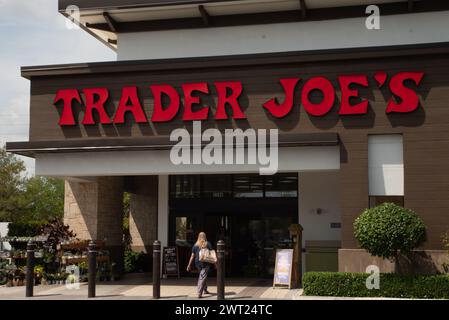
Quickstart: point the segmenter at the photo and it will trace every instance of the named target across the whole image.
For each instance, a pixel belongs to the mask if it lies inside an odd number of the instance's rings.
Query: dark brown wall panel
[[[357,58],[332,61],[277,63],[274,56],[270,64],[246,66],[210,67],[198,69],[133,71],[129,72],[87,74],[33,77],[31,85],[31,112],[30,141],[130,137],[169,135],[172,129],[182,127],[190,128],[192,124],[181,121],[181,114],[171,123],[135,125],[131,121],[121,126],[78,126],[62,128],[58,126],[59,113],[53,102],[56,91],[63,88],[108,87],[111,95],[108,107],[111,116],[118,102],[121,86],[137,85],[147,116],[151,117],[153,102],[149,88],[151,84],[169,83],[179,90],[183,83],[205,81],[210,84],[213,96],[204,96],[203,103],[214,109],[216,105],[215,90],[212,85],[214,81],[242,81],[244,88],[244,93],[240,101],[246,115],[246,120],[216,122],[211,118],[202,124],[204,128],[213,126],[222,129],[232,127],[279,128],[281,133],[338,132],[341,140],[341,176],[342,242],[343,248],[355,248],[356,244],[352,234],[353,219],[368,205],[368,134],[402,133],[404,137],[405,193],[405,206],[415,210],[422,216],[428,227],[428,240],[425,247],[436,249],[441,247],[441,235],[449,226],[449,58],[446,54],[426,54],[395,57],[391,51],[388,57]],[[262,107],[263,103],[274,96],[283,97],[278,79],[282,77],[299,77],[306,79],[318,75],[328,77],[337,89],[337,103],[327,116],[320,118],[308,116],[299,105],[299,93],[304,82],[299,83],[294,110],[285,119],[274,119]],[[379,89],[372,75],[379,70],[387,72],[389,76],[401,71],[422,71],[426,73],[418,92],[420,96],[421,107],[412,114],[386,116],[385,109],[391,94],[387,88]],[[359,90],[362,97],[371,101],[368,115],[339,117],[337,107],[341,98],[337,83],[337,75],[360,73],[369,75],[369,88]],[[82,115],[82,106],[77,106],[78,113]]]

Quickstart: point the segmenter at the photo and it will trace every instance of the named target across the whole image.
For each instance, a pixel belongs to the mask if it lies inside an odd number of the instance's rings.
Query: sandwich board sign
[[[178,252],[177,247],[164,247],[163,252],[163,275],[166,279],[169,276],[175,276],[179,278],[179,269]]]
[[[276,252],[275,266],[273,283],[273,287],[280,286],[286,286],[290,289],[292,286],[293,257],[293,249],[277,249]]]

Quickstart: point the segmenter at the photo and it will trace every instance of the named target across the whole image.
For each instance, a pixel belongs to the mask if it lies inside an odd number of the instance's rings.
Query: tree
[[[43,177],[31,177],[24,182],[24,191],[21,200],[22,214],[20,218],[21,220],[34,221],[49,221],[58,218],[62,218],[64,209],[64,184],[63,180],[59,179]]]
[[[6,152],[5,148],[0,148],[0,221],[14,221],[21,213],[21,197],[23,193],[23,187],[25,167],[23,162],[13,155]]]
[[[354,234],[361,247],[373,255],[391,260],[395,259],[397,263],[399,254],[410,256],[412,250],[422,244],[426,239],[426,228],[421,218],[413,211],[391,203],[385,203],[376,207],[365,210],[354,222]]]
[[[76,234],[71,230],[69,226],[63,223],[62,219],[53,219],[46,224],[41,227],[39,231],[39,234],[47,237],[46,245],[56,250],[56,246],[62,242],[72,240],[76,237]]]
[[[0,221],[12,222],[35,221],[49,221],[55,218],[60,218],[63,216],[64,200],[64,184],[63,180],[44,177],[27,177],[25,173],[25,166],[23,162],[13,155],[6,152],[4,148],[0,148]]]

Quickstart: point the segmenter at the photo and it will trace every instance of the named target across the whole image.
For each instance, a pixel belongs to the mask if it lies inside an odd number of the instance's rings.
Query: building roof
[[[293,0],[59,0],[58,6],[59,12],[68,17],[72,14],[73,19],[79,22],[82,28],[113,49],[117,48],[117,33],[190,28],[200,28],[242,25],[275,23],[332,19],[367,16],[366,7],[373,4],[379,5],[382,15],[443,10],[449,10],[449,1],[434,0]],[[79,7],[79,15],[71,10]]]

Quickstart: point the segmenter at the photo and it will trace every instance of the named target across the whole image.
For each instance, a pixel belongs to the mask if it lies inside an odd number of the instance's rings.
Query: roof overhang
[[[122,151],[162,150],[168,150],[178,143],[170,141],[169,137],[163,136],[159,137],[135,138],[99,139],[77,140],[47,141],[17,142],[6,142],[6,150],[15,154],[35,158],[37,154],[87,152]],[[278,147],[284,147],[326,146],[335,146],[339,144],[339,138],[337,133],[309,133],[305,134],[281,134],[279,137]],[[244,147],[252,147],[249,144]],[[205,146],[204,141],[201,147]]]
[[[79,8],[79,19],[76,14],[71,17],[80,23],[80,26],[111,48],[116,50],[118,33],[175,29],[215,27],[225,26],[319,20],[366,16],[366,6],[374,4],[379,5],[382,15],[443,10],[449,10],[449,1],[432,0],[291,0],[59,0],[58,11],[67,17],[72,13],[69,6],[75,6]]]

